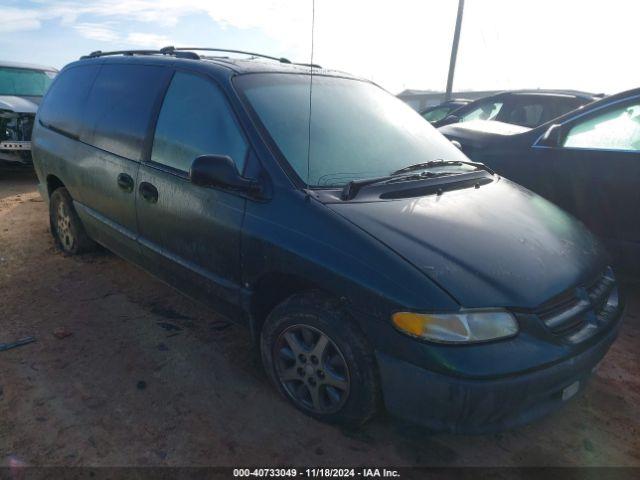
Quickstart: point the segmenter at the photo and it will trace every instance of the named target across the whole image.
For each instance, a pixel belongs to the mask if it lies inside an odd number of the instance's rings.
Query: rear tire
[[[380,403],[381,394],[374,353],[364,336],[352,319],[341,309],[338,301],[319,292],[310,292],[294,295],[275,308],[266,319],[261,335],[261,349],[263,364],[271,380],[281,394],[301,411],[321,421],[359,427],[375,414]]]
[[[49,204],[50,208],[50,228],[57,247],[63,252],[70,255],[75,255],[90,252],[95,250],[97,246],[88,236],[74,207],[72,198],[66,188],[60,187],[52,193]]]

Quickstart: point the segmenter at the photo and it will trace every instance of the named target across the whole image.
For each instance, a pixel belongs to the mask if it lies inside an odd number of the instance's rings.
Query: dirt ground
[[[0,171],[0,344],[32,334],[38,342],[0,353],[0,466],[19,461],[31,465],[147,466],[151,465],[230,466],[302,465],[559,466],[640,466],[640,285],[627,284],[630,305],[620,336],[584,393],[558,412],[534,424],[506,433],[484,436],[436,435],[381,415],[357,433],[316,422],[293,409],[270,386],[249,343],[248,333],[188,300],[139,269],[106,252],[77,258],[65,257],[55,249],[48,228],[47,211],[36,190],[36,180],[32,173]],[[61,327],[72,334],[59,340],[52,332]]]

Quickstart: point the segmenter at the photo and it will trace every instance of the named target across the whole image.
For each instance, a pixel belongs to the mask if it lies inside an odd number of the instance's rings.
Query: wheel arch
[[[60,178],[53,174],[49,174],[46,178],[47,192],[49,199],[53,192],[59,188],[63,187],[66,188],[65,184],[64,184]]]
[[[266,319],[273,309],[285,300],[293,295],[304,292],[319,291],[329,295],[333,295],[316,283],[300,276],[293,274],[278,272],[271,272],[265,274],[255,282],[249,303],[249,308],[251,316],[251,332],[254,341],[258,341],[263,326]]]

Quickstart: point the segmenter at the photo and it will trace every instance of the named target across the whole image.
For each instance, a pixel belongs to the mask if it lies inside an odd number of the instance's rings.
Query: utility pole
[[[454,33],[450,62],[446,90],[445,100],[450,100],[452,92],[454,75],[457,57],[461,27],[464,7],[464,0],[459,0],[457,14],[456,23]]]

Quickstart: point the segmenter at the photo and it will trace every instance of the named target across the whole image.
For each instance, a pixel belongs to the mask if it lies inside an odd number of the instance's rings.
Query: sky
[[[393,93],[408,89],[441,90],[445,88],[458,0],[315,0],[315,10],[310,0],[0,0],[0,59],[50,65],[58,68],[94,50],[116,50],[126,48],[156,48],[164,46],[209,46],[254,51],[301,62],[311,60],[312,16],[314,21],[313,61],[327,68],[342,70],[371,79]],[[637,87],[640,82],[640,63],[635,58],[640,1],[634,0],[466,0],[454,86],[454,90],[496,90],[520,88],[564,88],[610,93]]]

